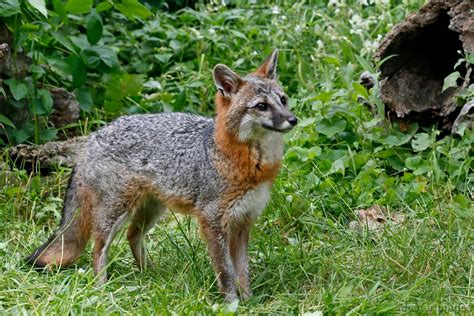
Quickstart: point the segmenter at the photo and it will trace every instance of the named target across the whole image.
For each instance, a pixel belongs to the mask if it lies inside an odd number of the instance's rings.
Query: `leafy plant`
[[[54,1],[47,8],[47,19],[29,3],[9,0],[20,5],[3,12],[15,12],[4,20],[16,34],[15,52],[26,51],[32,62],[26,77],[9,76],[1,81],[0,98],[5,91],[11,112],[0,114],[0,122],[11,143],[22,141],[41,141],[41,131],[55,130],[45,122],[48,114],[36,114],[35,119],[20,125],[13,113],[28,112],[49,113],[48,87],[60,86],[74,92],[82,108],[80,124],[86,133],[121,114],[168,111],[196,112],[210,116],[214,113],[212,67],[222,62],[242,73],[257,67],[263,57],[275,47],[280,48],[279,79],[290,97],[289,105],[299,118],[298,126],[286,137],[287,148],[280,175],[275,183],[271,203],[256,224],[250,245],[254,298],[237,306],[227,306],[220,301],[205,249],[191,219],[172,216],[156,228],[147,238],[150,254],[157,267],[142,274],[134,267],[125,239],[111,250],[111,279],[104,288],[95,287],[89,256],[82,257],[76,266],[57,272],[34,273],[22,263],[21,256],[29,252],[51,233],[44,227],[53,227],[59,216],[68,170],[60,169],[46,178],[12,168],[7,155],[0,156],[0,253],[4,259],[0,263],[0,310],[9,313],[149,313],[155,311],[183,314],[231,314],[236,311],[245,314],[313,314],[466,313],[471,308],[474,157],[474,133],[467,128],[463,135],[442,137],[436,128],[387,121],[377,85],[368,91],[358,83],[359,73],[367,70],[377,79],[377,66],[369,62],[383,35],[426,1],[320,1],[310,2],[234,1],[230,4],[211,2],[173,12],[158,11],[145,21],[137,14],[132,19],[120,12],[122,2]],[[407,221],[399,226],[387,225],[379,231],[351,231],[346,224],[357,217],[357,210],[376,204],[405,215]],[[463,87],[460,96],[462,102],[472,100],[471,87]],[[462,62],[472,64],[472,55],[465,55]],[[368,109],[366,103],[378,109],[375,115]],[[462,85],[462,78],[455,78],[456,84]],[[454,84],[454,79],[447,79],[447,86]]]
[[[21,143],[32,139],[36,143],[50,140],[56,136],[57,130],[48,124],[48,117],[53,111],[53,101],[48,88],[56,86],[63,87],[74,92],[78,98],[81,110],[89,112],[95,107],[101,109],[111,101],[100,97],[111,83],[112,78],[122,75],[126,75],[120,66],[116,51],[110,47],[109,43],[114,40],[112,33],[104,34],[103,19],[107,19],[119,12],[123,14],[119,19],[132,21],[149,18],[152,14],[150,10],[136,0],[106,1],[94,5],[93,1],[71,0],[64,2],[59,0],[53,1],[53,12],[46,9],[45,1],[31,0],[22,3],[12,0],[3,4],[2,16],[7,28],[13,33],[14,42],[11,57],[14,61],[19,55],[26,64],[21,72],[11,71],[1,87],[7,105],[1,114],[15,124],[5,124],[2,131],[10,143]],[[106,111],[112,116],[118,115],[123,105],[131,95],[123,92],[120,99],[114,98],[115,102],[120,102],[120,106],[107,107]],[[128,91],[138,96],[140,91],[135,90]]]

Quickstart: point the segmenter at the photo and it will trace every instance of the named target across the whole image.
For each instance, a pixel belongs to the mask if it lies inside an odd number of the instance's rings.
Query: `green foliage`
[[[46,19],[27,2],[5,1],[1,5],[12,4],[7,22],[16,35],[16,52],[22,46],[34,63],[25,78],[12,77],[3,81],[1,88],[7,93],[10,112],[0,114],[0,123],[10,143],[29,141],[39,142],[54,138],[56,130],[46,122],[51,110],[50,86],[61,86],[73,91],[79,102],[82,116],[79,127],[85,133],[122,114],[169,111],[184,111],[212,115],[214,92],[211,73],[214,64],[224,63],[242,74],[256,67],[274,47],[280,48],[279,79],[290,96],[289,105],[299,118],[299,124],[286,138],[287,148],[281,174],[273,190],[272,201],[253,231],[250,249],[254,299],[238,306],[225,306],[218,295],[205,247],[190,219],[171,216],[148,237],[148,248],[157,267],[151,272],[141,273],[134,267],[125,239],[112,249],[111,280],[105,287],[95,288],[89,254],[84,254],[72,269],[40,273],[29,270],[20,259],[49,235],[59,218],[67,175],[63,169],[44,178],[18,170],[0,170],[0,227],[0,253],[5,259],[0,264],[0,310],[9,313],[149,313],[153,311],[176,313],[230,314],[234,311],[245,314],[300,314],[319,311],[328,314],[462,313],[471,309],[472,257],[474,134],[467,128],[462,136],[443,136],[437,129],[389,122],[384,116],[372,114],[361,100],[385,114],[377,85],[367,92],[358,82],[358,75],[365,70],[378,77],[376,67],[369,62],[383,34],[425,1],[355,1],[256,3],[237,1],[228,6],[210,3],[172,13],[160,11],[144,20],[147,3],[161,5],[161,1],[149,1],[123,13],[127,1],[88,2],[55,0]],[[375,204],[406,215],[407,221],[400,226],[388,225],[380,231],[351,231],[346,224],[357,217],[355,210]],[[459,90],[460,104],[473,98],[474,89],[472,85]],[[33,120],[17,121],[13,114],[24,111],[34,115]],[[466,54],[453,71],[472,63],[474,54]],[[452,76],[445,86],[461,85],[464,79]],[[13,21],[16,13],[21,23]]]
[[[7,0],[0,3],[0,16],[3,17],[9,17],[13,15],[17,14],[21,12],[19,0]]]
[[[104,115],[110,118],[120,115],[123,107],[122,103],[111,107],[108,99],[101,96],[112,94],[105,90],[110,87],[111,77],[129,75],[122,69],[117,54],[119,48],[110,44],[115,41],[113,30],[109,29],[104,34],[104,20],[117,18],[122,23],[127,24],[129,19],[134,21],[150,17],[152,13],[136,0],[100,2],[95,7],[93,0],[85,1],[69,0],[65,2],[58,0],[53,1],[53,11],[47,11],[44,0],[31,0],[24,3],[9,1],[3,4],[2,16],[7,17],[4,21],[15,38],[12,57],[15,60],[19,54],[25,54],[32,62],[28,73],[14,71],[1,87],[1,91],[7,98],[6,106],[2,108],[2,115],[14,123],[6,125],[0,132],[12,144],[28,141],[40,142],[50,140],[41,135],[56,135],[56,130],[48,122],[48,117],[52,114],[53,108],[52,99],[48,89],[55,86],[64,87],[79,96],[80,108],[88,113],[96,109],[105,109]],[[127,101],[123,98],[113,99],[117,102],[136,104],[133,100]],[[125,16],[117,16],[118,12],[126,12]],[[34,121],[34,128],[30,128],[30,121]]]

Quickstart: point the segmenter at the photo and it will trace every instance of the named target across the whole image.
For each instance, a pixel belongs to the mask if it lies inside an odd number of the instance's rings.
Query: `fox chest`
[[[253,188],[247,191],[242,195],[238,197],[231,203],[228,211],[229,219],[232,223],[252,222],[260,215],[268,203],[270,199],[271,193],[271,186],[269,182],[264,182]]]

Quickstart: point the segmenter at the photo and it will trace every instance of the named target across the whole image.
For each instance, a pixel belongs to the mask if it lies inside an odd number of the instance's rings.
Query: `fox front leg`
[[[248,251],[249,233],[250,227],[244,226],[238,226],[231,229],[230,238],[230,246],[231,256],[236,275],[239,288],[242,299],[245,300],[252,296],[250,284],[249,269]]]
[[[239,299],[238,298],[235,273],[233,263],[231,258],[228,238],[227,233],[222,230],[219,225],[211,226],[206,220],[201,220],[200,223],[201,227],[201,231],[207,241],[209,254],[215,271],[217,275],[218,286],[221,293],[224,293],[226,302],[232,302]]]

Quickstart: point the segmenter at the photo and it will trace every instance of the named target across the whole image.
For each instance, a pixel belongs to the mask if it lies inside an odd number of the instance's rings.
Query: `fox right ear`
[[[233,93],[237,92],[242,82],[239,76],[227,66],[222,64],[219,64],[214,67],[213,72],[213,76],[215,84],[217,88],[224,96],[229,97]]]

